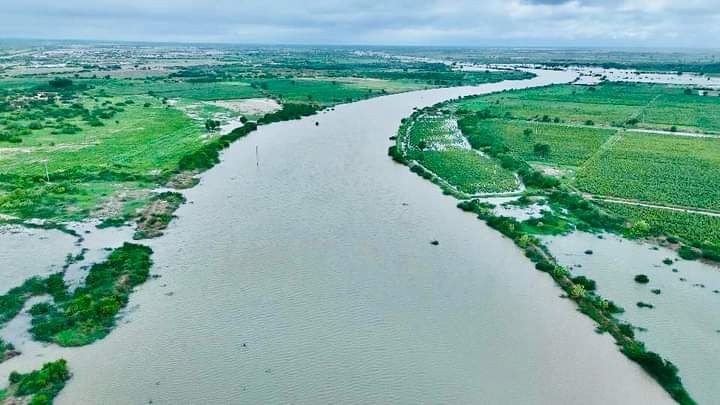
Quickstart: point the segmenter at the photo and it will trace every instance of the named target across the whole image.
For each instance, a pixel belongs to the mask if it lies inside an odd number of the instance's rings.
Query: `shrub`
[[[660,383],[671,395],[676,400],[680,403],[695,403],[683,387],[679,376],[677,367],[672,363],[663,359],[656,353],[646,350],[643,343],[634,341],[623,346],[622,351],[627,357],[636,362]]]
[[[9,377],[10,383],[16,386],[13,396],[16,397],[33,396],[29,403],[33,405],[46,404],[52,403],[52,400],[62,389],[71,376],[65,360],[62,359],[43,365],[41,369],[25,374],[21,374],[16,372],[12,372]]]
[[[678,254],[682,259],[689,260],[696,260],[698,259],[702,256],[702,252],[694,248],[684,245],[679,248]]]
[[[61,89],[70,87],[73,85],[73,81],[71,79],[63,78],[57,78],[50,80],[48,84],[49,84],[51,88],[57,89]]]
[[[588,291],[592,291],[596,290],[596,283],[595,281],[584,276],[577,276],[572,278],[572,281],[576,284],[581,285],[585,288],[584,289]]]

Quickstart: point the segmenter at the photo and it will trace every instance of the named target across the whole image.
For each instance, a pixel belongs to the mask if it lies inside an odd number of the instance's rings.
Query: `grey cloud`
[[[712,39],[720,37],[720,30],[717,23],[720,13],[713,0],[687,0],[680,2],[665,0],[488,0],[481,2],[473,0],[386,0],[381,2],[317,0],[277,0],[253,1],[213,0],[201,2],[189,0],[65,0],[61,2],[45,0],[26,0],[5,5],[0,16],[0,37],[104,39],[162,41],[282,43],[331,43],[465,45],[558,45],[687,46],[712,45]]]

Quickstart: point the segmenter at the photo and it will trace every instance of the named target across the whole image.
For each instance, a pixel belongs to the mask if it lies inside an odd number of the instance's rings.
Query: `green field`
[[[597,86],[582,86],[564,85],[501,93],[472,99],[462,103],[460,108],[473,112],[484,111],[496,117],[536,121],[553,121],[558,120],[563,123],[585,125],[589,119],[595,125],[602,126],[669,130],[674,126],[681,131],[712,133],[720,133],[720,98],[707,96],[699,96],[696,90],[686,94],[689,88],[656,84],[605,83]]]
[[[125,218],[149,200],[149,190],[164,185],[183,170],[203,170],[217,162],[217,152],[230,138],[219,140],[220,133],[212,128],[241,117],[263,124],[300,117],[333,105],[394,93],[444,86],[474,84],[530,77],[525,72],[461,72],[443,64],[405,61],[396,58],[354,54],[348,50],[287,50],[275,49],[241,52],[228,51],[214,60],[207,59],[202,52],[183,61],[184,65],[176,66],[177,61],[151,60],[137,48],[138,58],[129,66],[125,55],[117,64],[110,48],[105,65],[83,60],[45,59],[48,64],[64,63],[76,68],[76,74],[0,75],[0,213],[21,220],[36,218],[59,222],[89,218]],[[219,100],[235,102],[251,98],[280,103],[281,111],[239,111],[226,104],[213,104]],[[439,169],[448,163],[428,154],[426,164]],[[25,58],[9,58],[4,62],[21,66],[27,63]],[[474,187],[468,179],[465,188]],[[160,74],[154,71],[159,68],[166,69]]]
[[[709,216],[663,209],[645,207],[611,203],[601,203],[602,207],[608,211],[626,219],[631,223],[636,224],[642,221],[648,225],[645,232],[636,236],[659,235],[680,236],[700,246],[713,246],[719,249],[718,241],[720,241],[720,217]]]
[[[712,139],[662,135],[622,133],[613,144],[587,161],[577,173],[576,185],[581,190],[595,194],[639,200],[647,202],[713,209],[720,209],[720,190],[718,186],[720,179],[720,138]]]
[[[469,148],[453,119],[435,115],[425,115],[415,120],[405,135],[407,140],[407,157],[418,162],[424,167],[440,177],[461,192],[468,194],[509,192],[518,189],[518,183],[513,173],[503,168],[495,161]]]
[[[593,155],[617,130],[586,127],[576,127],[560,124],[544,123],[495,119],[477,119],[473,116],[468,116],[460,122],[464,133],[468,135],[469,142],[476,148],[501,144],[507,147],[514,156],[529,162],[540,162],[546,164],[561,166],[578,166]],[[538,143],[546,144],[550,146],[549,153],[540,153],[535,151],[533,146]]]

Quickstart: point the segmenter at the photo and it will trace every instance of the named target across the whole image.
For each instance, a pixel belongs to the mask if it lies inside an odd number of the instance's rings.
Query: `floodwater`
[[[48,276],[53,273],[60,271],[65,261],[66,255],[74,250],[75,237],[57,230],[50,230],[34,229],[17,226],[5,226],[0,228],[0,291],[0,295],[5,294],[9,290],[20,285],[27,279],[34,276]]]
[[[386,151],[401,119],[420,107],[462,95],[573,80],[568,72],[544,72],[535,80],[400,94],[339,106],[335,110],[297,121],[272,124],[233,144],[224,154],[222,163],[204,174],[199,186],[185,192],[189,202],[180,208],[165,236],[149,242],[155,251],[153,272],[162,277],[147,282],[133,295],[122,324],[104,340],[82,349],[41,348],[0,365],[2,380],[12,369],[29,370],[60,356],[67,358],[75,376],[57,399],[58,404],[292,403],[315,404],[344,403],[670,403],[669,397],[645,372],[621,355],[609,337],[596,334],[591,321],[576,311],[548,276],[537,271],[512,243],[456,207],[456,201],[387,157]]]
[[[714,404],[720,403],[720,390],[717,385],[720,380],[720,277],[720,268],[697,261],[679,260],[669,265],[663,263],[664,258],[677,258],[677,253],[665,248],[653,249],[651,245],[627,240],[611,235],[604,235],[602,240],[591,234],[578,232],[567,236],[544,238],[552,252],[564,266],[571,267],[573,274],[587,276],[597,281],[599,294],[621,305],[627,311],[619,317],[644,330],[636,332],[637,337],[646,343],[648,349],[658,352],[678,366],[684,385],[699,403]],[[633,280],[636,274],[646,274],[651,281],[647,284],[638,284]],[[639,308],[637,302],[652,304],[654,308]],[[593,248],[593,255],[583,254],[589,248]],[[660,290],[658,295],[652,290]]]

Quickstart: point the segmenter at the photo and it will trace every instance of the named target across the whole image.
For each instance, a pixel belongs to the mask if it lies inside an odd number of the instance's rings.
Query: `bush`
[[[648,276],[643,274],[639,274],[634,277],[635,282],[642,284],[646,284],[650,281]]]
[[[656,353],[646,350],[644,346],[641,342],[633,342],[623,346],[622,351],[627,357],[636,362],[660,383],[671,395],[674,399],[680,403],[687,404],[695,403],[690,397],[683,387],[679,376],[677,367],[672,363],[663,359]]]
[[[288,103],[283,105],[282,109],[273,113],[267,114],[258,120],[258,124],[267,124],[280,121],[292,120],[315,114],[320,108],[320,107],[314,104]]]
[[[53,399],[63,388],[71,376],[65,360],[61,359],[44,365],[41,369],[25,374],[21,374],[16,372],[12,372],[9,377],[10,383],[16,386],[13,396],[17,398],[20,397],[31,396],[30,405],[51,404]]]
[[[554,271],[556,266],[553,264],[545,260],[537,262],[535,266],[537,270],[550,273]]]
[[[388,155],[396,162],[402,164],[406,164],[407,160],[402,155],[399,150],[399,148],[395,145],[393,145],[389,147],[388,151]]]
[[[72,86],[73,85],[73,81],[69,79],[65,78],[57,78],[50,80],[48,84],[49,84],[51,88],[58,89],[68,88]]]
[[[152,251],[148,246],[125,243],[123,246],[113,251],[105,262],[94,264],[90,269],[83,286],[76,289],[71,295],[66,292],[58,293],[59,285],[52,288],[48,285],[44,288],[55,297],[55,304],[41,307],[35,306],[32,310],[32,326],[30,331],[37,340],[55,342],[62,346],[81,346],[102,338],[114,327],[116,314],[126,306],[132,289],[147,280],[152,262],[150,258]]]
[[[595,281],[584,276],[577,276],[572,278],[572,281],[576,284],[582,285],[586,291],[592,291],[596,290],[596,283]]]
[[[696,260],[702,257],[702,252],[694,248],[684,245],[679,248],[678,254],[682,259],[689,260]]]

